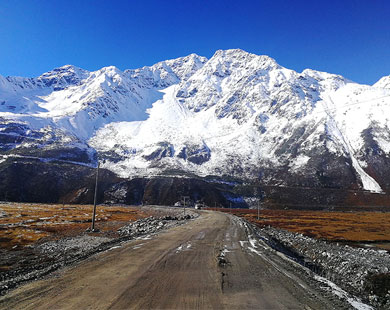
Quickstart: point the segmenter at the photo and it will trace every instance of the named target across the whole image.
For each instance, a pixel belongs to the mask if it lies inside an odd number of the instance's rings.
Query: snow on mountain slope
[[[340,76],[307,69],[300,73],[284,68],[267,56],[258,56],[239,50],[218,51],[206,64],[187,80],[167,89],[163,98],[154,104],[146,121],[134,124],[113,123],[98,131],[90,142],[96,149],[105,152],[112,150],[125,159],[105,165],[124,176],[136,174],[157,174],[165,169],[183,170],[202,175],[223,173],[250,177],[257,173],[259,166],[287,167],[292,174],[307,165],[314,152],[323,147],[327,151],[350,160],[364,189],[377,192],[382,190],[380,186],[364,169],[368,166],[359,156],[365,143],[361,135],[363,130],[371,126],[375,119],[384,126],[389,122],[384,116],[388,110],[388,90],[378,90],[351,82]],[[374,105],[382,109],[380,117],[367,111]],[[367,100],[365,107],[356,109],[357,101]],[[379,147],[387,149],[387,144],[382,140]],[[106,144],[107,136],[112,137],[111,142]],[[194,154],[200,154],[198,159],[193,159]],[[189,149],[192,161],[187,158]],[[328,139],[321,141],[322,137],[327,135]]]
[[[377,82],[373,85],[374,87],[381,88],[390,88],[390,76],[387,76],[383,77]]]
[[[17,78],[6,78],[0,77],[0,113],[8,118],[25,123],[29,123],[30,115],[39,120],[34,127],[57,126],[84,140],[90,137],[98,129],[105,124],[115,121],[130,121],[143,120],[147,118],[146,110],[164,94],[158,91],[162,87],[166,87],[190,75],[204,63],[206,59],[193,54],[186,57],[159,63],[153,66],[140,69],[123,72],[113,66],[103,68],[94,72],[89,72],[69,65],[50,71],[35,79]]]
[[[355,149],[350,141],[351,136],[346,135],[346,128],[340,129],[338,122],[333,116],[334,114],[329,106],[328,107],[327,101],[332,103],[334,109],[335,106],[333,101],[329,96],[328,100],[322,102],[328,117],[327,124],[326,122],[328,131],[334,140],[341,144],[346,155],[349,156],[352,162],[352,165],[359,176],[363,185],[364,189],[374,192],[383,192],[380,186],[371,176],[366,173],[362,167],[366,163],[359,163],[355,156]],[[357,124],[352,123],[348,129],[352,129],[351,133],[354,134],[357,132],[361,132],[356,127]],[[357,136],[356,139],[351,141],[356,142],[360,140]],[[346,124],[346,121],[341,123]]]
[[[0,77],[0,123],[3,118],[0,134],[27,135],[29,129],[36,135],[49,128],[61,136],[69,135],[71,143],[82,143],[89,152],[96,150],[101,158],[106,158],[105,167],[125,177],[165,174],[227,175],[243,178],[259,178],[266,184],[343,187],[350,188],[358,186],[369,191],[380,192],[389,186],[384,167],[390,160],[390,92],[385,77],[373,86],[360,85],[337,75],[307,69],[300,73],[282,67],[271,57],[251,54],[241,50],[219,50],[210,60],[193,54],[186,57],[161,62],[152,66],[123,72],[113,66],[92,72],[69,66],[56,69],[35,79],[11,78]],[[29,144],[22,138],[22,142],[8,143],[3,149],[8,152]]]
[[[195,54],[192,54],[188,56],[160,62],[152,66],[148,67],[146,66],[142,68],[133,70],[125,70],[125,73],[142,85],[157,88],[165,88],[171,85],[179,83],[181,81],[186,80],[190,77],[206,63],[207,58],[199,56]]]
[[[40,107],[41,96],[47,95],[53,92],[65,89],[71,86],[79,85],[89,76],[89,72],[74,66],[67,65],[43,74],[37,78],[7,77],[7,78],[0,76],[0,112],[25,113],[43,112],[46,110]]]

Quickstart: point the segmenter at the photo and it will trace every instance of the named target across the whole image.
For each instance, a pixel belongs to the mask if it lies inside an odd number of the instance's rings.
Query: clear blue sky
[[[252,53],[269,55],[283,66],[299,71],[309,68],[340,74],[357,82],[372,84],[382,76],[390,74],[390,1],[386,0],[283,0],[269,0],[249,1],[245,0],[197,1],[144,0],[140,1],[56,0],[0,0],[0,75],[37,76],[53,68],[67,64],[71,64],[90,70],[94,70],[113,64],[121,69],[136,68],[153,64],[159,61],[196,53],[210,58],[217,49],[240,48]]]

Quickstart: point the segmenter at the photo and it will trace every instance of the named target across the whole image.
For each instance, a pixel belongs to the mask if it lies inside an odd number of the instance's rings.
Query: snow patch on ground
[[[123,247],[120,245],[116,246],[114,246],[108,249],[108,251],[109,251]]]
[[[248,241],[239,241],[241,247],[243,248],[247,245],[245,244],[248,243]]]
[[[318,281],[325,284],[331,289],[332,293],[343,299],[347,300],[348,303],[356,309],[359,310],[374,310],[374,308],[368,305],[363,303],[360,299],[356,297],[352,297],[346,292],[332,282],[324,278],[317,275],[313,277]]]
[[[140,243],[142,244],[138,244],[131,248],[134,250],[141,248],[145,243]]]
[[[181,245],[177,248],[175,252],[176,254],[181,252],[189,250],[192,246],[193,245],[189,242],[186,243]]]
[[[302,154],[300,155],[292,161],[290,165],[290,169],[295,172],[299,171],[299,169],[300,169],[306,165],[310,158],[311,157]]]
[[[134,238],[137,240],[151,240],[152,239],[150,235],[146,235],[145,237],[140,237]]]

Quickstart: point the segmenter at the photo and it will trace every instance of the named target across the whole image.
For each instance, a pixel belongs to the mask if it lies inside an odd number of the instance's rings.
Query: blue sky
[[[321,1],[281,0],[248,1],[244,0],[205,1],[175,0],[109,1],[87,0],[46,1],[0,0],[0,75],[35,76],[59,66],[71,64],[90,70],[96,70],[104,66],[115,65],[121,69],[136,68],[153,64],[159,61],[196,53],[209,58],[219,49],[240,48],[252,53],[269,55],[285,67],[299,71],[308,68],[340,74],[357,82],[371,84],[384,75],[390,75],[390,0],[325,0]]]

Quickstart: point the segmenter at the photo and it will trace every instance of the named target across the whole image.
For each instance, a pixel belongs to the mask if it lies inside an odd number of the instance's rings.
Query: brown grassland
[[[384,244],[390,242],[390,213],[386,212],[345,212],[323,211],[280,210],[260,210],[260,219],[257,221],[257,210],[250,209],[219,209],[225,212],[231,212],[250,221],[261,227],[267,226],[271,226],[303,234],[314,238],[323,239],[330,241],[339,241],[356,243],[357,242],[373,242],[378,243],[378,247],[382,241],[384,247],[388,247]]]
[[[306,211],[296,210],[260,210],[260,220],[257,220],[257,210],[249,209],[218,209],[224,212],[231,212],[261,227],[270,226],[304,234],[311,237],[333,241],[356,242],[368,242],[383,243],[383,247],[388,248],[390,241],[390,213],[382,212],[363,212]],[[34,243],[38,241],[51,240],[78,235],[91,226],[92,205],[66,205],[44,204],[10,203],[0,205],[0,248],[7,249],[16,248]],[[139,207],[98,205],[96,216],[96,225],[102,235],[115,235],[118,228],[129,222],[152,215],[150,210],[143,210]]]
[[[22,203],[0,204],[0,244],[0,248],[7,249],[11,249],[32,244],[38,241],[49,240],[53,240],[69,236],[74,236],[79,234],[91,226],[91,221],[93,206],[89,205],[66,205]],[[150,216],[150,212],[141,210],[141,208],[124,206],[104,206],[98,205],[96,215],[96,227],[100,230],[100,234],[115,234],[117,229],[130,221],[134,221],[138,219]]]

